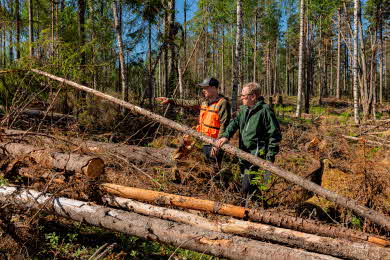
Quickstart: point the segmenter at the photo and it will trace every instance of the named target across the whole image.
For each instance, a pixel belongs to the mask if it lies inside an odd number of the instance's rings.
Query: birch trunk
[[[119,0],[116,0],[112,2],[112,7],[114,18],[114,23],[116,35],[118,43],[119,52],[120,70],[121,80],[122,94],[122,98],[124,101],[128,101],[128,90],[126,74],[125,68],[126,69],[125,65],[123,47],[121,25],[119,24],[118,13],[117,9],[120,3]]]
[[[242,52],[242,16],[243,18],[242,9],[242,0],[237,0],[236,21],[236,31],[235,52],[234,69],[233,76],[232,97],[232,112],[235,112],[237,109],[237,102],[238,90],[241,86],[242,82],[240,82],[241,78],[241,73],[240,69]]]

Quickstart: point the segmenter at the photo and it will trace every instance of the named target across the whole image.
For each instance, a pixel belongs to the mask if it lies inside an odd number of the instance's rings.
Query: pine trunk
[[[299,51],[298,60],[299,58],[298,69],[298,85],[297,102],[296,113],[296,117],[300,117],[301,116],[302,108],[303,86],[304,88],[303,84],[304,64],[304,36],[304,27],[305,5],[305,0],[301,0],[300,3],[300,34]]]
[[[34,50],[33,45],[34,41],[33,18],[33,0],[28,0],[28,5],[29,23],[29,53],[30,57],[33,57],[34,53]]]
[[[341,87],[340,84],[341,66],[341,8],[338,8],[338,12],[337,14],[338,20],[337,29],[338,27],[337,38],[337,61],[336,80],[336,98],[339,99],[340,99],[341,95],[340,88]]]

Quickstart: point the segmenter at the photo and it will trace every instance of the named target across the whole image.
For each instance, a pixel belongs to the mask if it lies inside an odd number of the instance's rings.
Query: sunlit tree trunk
[[[168,14],[169,34],[169,48],[170,52],[169,71],[169,88],[169,93],[173,91],[173,89],[178,77],[176,76],[178,75],[177,70],[176,44],[174,43],[177,31],[175,23],[175,0],[169,0],[168,2],[169,16]]]
[[[12,64],[13,60],[13,55],[14,51],[13,46],[14,46],[13,39],[13,33],[14,27],[12,23],[9,27],[9,63]],[[13,2],[11,1],[9,1],[9,11],[11,15],[11,17],[9,18],[13,19],[13,13],[14,15],[13,8]]]
[[[78,25],[78,29],[80,46],[83,46],[85,43],[85,17],[86,5],[85,0],[78,0],[78,19],[79,17]],[[83,67],[86,63],[86,57],[85,52],[82,52],[81,55],[81,61],[80,63]]]
[[[383,52],[384,54],[383,37],[383,21],[382,6],[380,7],[379,28],[379,42],[380,40],[379,46],[380,50],[379,51],[379,94],[379,101],[381,105],[383,102],[383,82],[384,62],[384,57]]]
[[[221,34],[222,40],[222,45],[221,62],[221,90],[224,95],[226,94],[225,89],[225,76],[224,72],[225,68],[224,65],[225,61],[224,57],[225,49],[225,34],[224,32],[225,30],[223,26],[221,26],[221,28],[222,36]]]
[[[21,27],[20,10],[20,0],[15,0],[15,8],[16,26],[16,59],[20,59],[20,41]]]
[[[237,8],[236,12],[237,16],[236,28],[237,26],[236,37],[235,57],[234,68],[232,94],[232,112],[235,112],[237,109],[237,101],[238,89],[241,85],[241,73],[240,69],[242,45],[242,16],[243,18],[242,9],[242,0],[237,0]]]
[[[300,34],[299,51],[298,60],[299,58],[298,69],[298,85],[297,102],[296,113],[296,117],[300,117],[301,116],[302,106],[303,86],[303,79],[304,67],[303,69],[304,63],[303,59],[304,41],[304,18],[305,12],[304,14],[305,8],[305,0],[301,0],[300,5]]]
[[[149,104],[152,104],[153,90],[153,83],[152,64],[152,25],[150,21],[149,20],[148,29],[148,75],[148,92]]]
[[[184,18],[183,29],[184,30],[183,35],[184,35],[183,40],[183,59],[186,63],[187,61],[187,0],[184,0],[183,9]]]
[[[356,124],[359,124],[359,108],[358,83],[358,27],[359,29],[358,22],[358,16],[360,0],[354,0],[354,22],[353,49],[353,87],[354,109],[354,119]]]
[[[338,20],[337,29],[338,27],[337,38],[337,61],[336,80],[336,98],[339,99],[340,99],[341,95],[340,91],[340,87],[341,63],[341,8],[338,8],[338,12],[337,14]]]
[[[118,12],[118,6],[120,5],[120,1],[119,0],[115,0],[112,4],[112,8],[114,17],[114,22],[117,40],[118,41],[119,53],[120,69],[121,77],[122,95],[122,99],[126,101],[128,101],[128,92],[127,79],[126,77],[124,56],[122,38],[121,31],[121,27],[119,23]]]
[[[258,26],[257,22],[258,18],[258,8],[256,8],[254,20],[254,40],[253,57],[253,82],[256,82],[256,69],[257,47],[257,34]]]
[[[34,40],[33,21],[33,0],[29,0],[28,3],[29,22],[29,54],[31,58],[34,54],[34,50],[33,46]]]
[[[95,42],[96,38],[95,27],[95,15],[94,0],[88,0],[89,12],[89,16],[91,31],[91,42]],[[95,43],[91,46],[92,64],[93,65],[92,72],[92,85],[94,89],[97,89],[98,83],[97,85],[98,70],[96,64],[96,58],[97,54],[96,50]]]

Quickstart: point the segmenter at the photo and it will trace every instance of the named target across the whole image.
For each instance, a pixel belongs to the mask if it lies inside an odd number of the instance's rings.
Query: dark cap
[[[219,81],[216,79],[212,77],[211,78],[207,78],[203,80],[204,81],[200,83],[197,85],[201,87],[214,86],[218,88],[219,84]]]

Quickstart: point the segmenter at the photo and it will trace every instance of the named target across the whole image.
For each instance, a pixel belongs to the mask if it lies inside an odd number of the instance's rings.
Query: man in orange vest
[[[230,103],[227,98],[220,94],[219,95],[218,89],[219,83],[217,79],[212,77],[204,79],[205,80],[197,85],[202,88],[202,92],[205,97],[202,99],[188,100],[163,97],[156,98],[156,100],[162,104],[167,104],[169,103],[180,106],[185,107],[200,109],[199,123],[196,128],[197,131],[211,137],[216,139],[221,137],[230,121],[231,115]],[[221,163],[223,154],[222,151],[208,144],[204,144],[202,149],[208,162],[212,162],[213,168],[216,170],[220,170]]]

